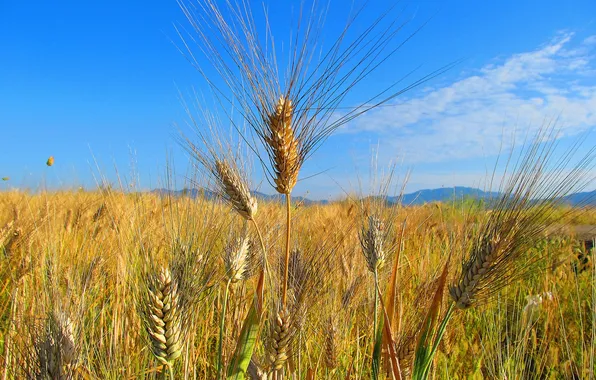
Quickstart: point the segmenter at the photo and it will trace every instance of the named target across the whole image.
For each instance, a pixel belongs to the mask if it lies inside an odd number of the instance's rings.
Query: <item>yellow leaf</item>
[[[52,166],[54,163],[54,157],[52,156],[50,156],[47,161],[47,163],[46,161],[47,166]]]

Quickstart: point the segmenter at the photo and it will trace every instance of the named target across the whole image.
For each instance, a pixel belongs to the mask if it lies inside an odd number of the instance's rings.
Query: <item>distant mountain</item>
[[[457,187],[450,188],[426,189],[403,195],[402,202],[405,205],[419,205],[432,202],[445,202],[467,198],[486,199],[494,198],[500,195],[498,192],[487,192],[476,188],[455,186]],[[176,196],[189,196],[193,198],[201,196],[211,199],[218,197],[215,193],[206,189],[186,189],[180,190],[154,189],[152,193],[164,195],[168,194]],[[589,192],[584,192],[572,194],[563,198],[563,202],[572,206],[585,205],[596,206],[596,190]],[[326,200],[318,201],[309,199],[301,196],[292,197],[292,203],[305,205],[324,204],[330,203]],[[282,201],[283,197],[279,194],[271,195],[256,191],[252,193],[258,199],[266,201]],[[391,204],[398,201],[399,197],[387,197],[387,202]]]
[[[157,189],[151,190],[151,193],[165,196],[166,195],[170,195],[178,197],[183,196],[187,196],[192,198],[196,198],[200,196],[210,199],[216,198],[218,196],[213,192],[206,189],[192,189],[172,190],[161,188]]]
[[[596,190],[589,192],[585,192],[575,193],[567,196],[563,198],[564,202],[573,206],[583,205],[596,206]]]
[[[460,200],[464,198],[488,199],[496,196],[500,193],[494,192],[486,192],[477,188],[463,187],[455,187],[451,188],[426,189],[403,195],[402,202],[405,205],[418,205],[433,202],[445,202],[455,200]],[[388,201],[393,203],[398,201],[400,197],[389,197]]]
[[[161,195],[186,196],[193,198],[196,198],[200,196],[209,199],[217,198],[217,194],[207,189],[193,189],[171,190],[161,188],[150,191],[151,193]],[[311,205],[316,204],[325,204],[330,203],[326,200],[316,201],[300,196],[293,196],[291,201],[295,204]],[[256,191],[251,192],[258,199],[266,201],[282,201],[284,198],[279,194],[271,195]]]
[[[297,203],[306,205],[321,204],[327,204],[330,202],[327,200],[311,200],[307,198],[300,196],[292,196],[292,203],[298,204]],[[261,199],[267,201],[282,201],[286,198],[279,194],[271,195],[256,191],[253,191],[253,196],[254,194],[257,199]]]
[[[446,202],[456,199],[460,200],[464,198],[489,199],[494,199],[501,194],[498,192],[487,192],[479,189],[467,187],[456,187],[452,188],[427,189],[404,195],[402,201],[403,205],[416,205],[433,202]],[[589,192],[585,192],[570,194],[562,199],[563,203],[573,206],[596,206],[596,190]],[[388,200],[394,202],[398,200],[398,197],[392,197]]]

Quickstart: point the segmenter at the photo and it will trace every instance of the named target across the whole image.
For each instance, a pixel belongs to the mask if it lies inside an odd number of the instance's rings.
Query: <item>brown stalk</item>
[[[394,263],[390,279],[387,285],[386,296],[386,311],[389,317],[389,321],[393,329],[395,326],[396,314],[399,314],[399,305],[396,305],[396,290],[397,284],[399,263],[402,250],[405,228],[405,221],[399,238],[397,254],[394,259]],[[386,364],[386,371],[390,372],[389,361],[389,346],[393,344],[391,338],[384,330],[382,338],[383,354],[382,354]],[[396,329],[398,333],[402,327],[398,325]]]
[[[291,218],[291,192],[296,183],[301,163],[299,153],[299,145],[294,133],[292,126],[293,110],[292,102],[283,96],[280,97],[274,112],[268,116],[266,123],[269,129],[267,134],[264,139],[271,152],[273,171],[274,169],[274,181],[276,191],[286,196],[286,225],[285,248],[285,264],[284,283],[282,293],[282,304],[285,308],[287,301],[287,287],[290,250]]]
[[[380,289],[377,284],[376,291],[379,297],[381,303],[381,307],[383,314],[384,323],[383,328],[383,334],[388,336],[389,344],[387,345],[388,353],[389,365],[389,369],[393,379],[398,380],[402,380],[401,372],[395,346],[393,342],[390,320],[385,307]]]
[[[290,254],[290,243],[291,221],[291,197],[288,193],[286,196],[286,206],[287,204],[286,213],[286,219],[285,254],[285,267],[283,284],[282,299],[282,305],[285,307],[287,303],[287,295],[288,281]]]

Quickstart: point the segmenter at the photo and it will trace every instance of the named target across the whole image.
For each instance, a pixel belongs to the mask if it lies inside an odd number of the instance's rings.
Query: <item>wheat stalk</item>
[[[72,209],[68,209],[65,217],[64,224],[64,228],[67,233],[70,233],[72,229],[73,214],[73,210]]]

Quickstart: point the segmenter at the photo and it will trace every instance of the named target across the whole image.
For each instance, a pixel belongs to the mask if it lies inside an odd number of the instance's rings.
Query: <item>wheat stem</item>
[[[263,259],[265,264],[266,269],[268,267],[268,263],[267,258],[266,249],[263,236],[258,224],[255,219],[251,219],[251,221],[257,233],[261,247],[263,255]]]
[[[282,304],[285,309],[286,304],[289,267],[290,249],[290,242],[291,220],[291,196],[288,192],[286,195],[286,223],[285,260],[285,266],[284,281],[282,297]]]
[[[226,284],[224,295],[223,304],[220,320],[219,333],[218,353],[217,360],[217,380],[221,379],[222,362],[223,340],[223,332],[225,325],[225,317],[226,313],[229,290],[231,280],[228,280]]]
[[[168,367],[168,371],[170,379],[170,380],[174,380],[175,379],[173,371],[173,366],[172,364],[168,364],[167,367]]]
[[[379,300],[378,299],[378,293],[375,289],[374,296],[374,305],[373,320],[374,318],[373,325],[373,342],[376,338],[377,332],[378,304]],[[375,288],[376,290],[378,287],[378,271],[375,267],[374,273],[373,271]],[[378,368],[373,368],[373,377],[376,379],[378,375]]]

